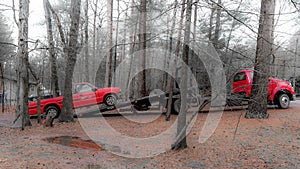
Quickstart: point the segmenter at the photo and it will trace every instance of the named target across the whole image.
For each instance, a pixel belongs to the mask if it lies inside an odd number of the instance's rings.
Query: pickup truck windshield
[[[244,72],[239,72],[241,73],[237,73],[234,77],[234,82],[239,81],[246,80],[246,73]]]

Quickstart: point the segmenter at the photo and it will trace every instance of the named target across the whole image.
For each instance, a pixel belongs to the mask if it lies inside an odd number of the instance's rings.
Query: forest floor
[[[6,169],[25,168],[60,168],[64,169],[69,168],[88,168],[92,169],[101,168],[178,168],[182,169],[189,168],[294,168],[300,168],[300,100],[291,103],[291,108],[287,109],[279,109],[273,108],[267,109],[270,115],[269,119],[245,119],[244,116],[247,110],[242,110],[224,111],[215,131],[211,134],[213,135],[203,143],[199,142],[200,131],[211,113],[199,113],[195,122],[187,136],[188,148],[176,151],[171,150],[170,147],[172,140],[158,140],[149,144],[145,138],[153,138],[163,132],[168,130],[176,120],[177,116],[171,116],[171,120],[166,122],[164,116],[158,113],[154,113],[139,115],[127,115],[134,120],[129,120],[124,116],[114,115],[79,118],[73,123],[62,123],[54,122],[54,127],[45,127],[41,124],[37,124],[36,119],[31,119],[32,127],[26,127],[25,130],[15,129],[9,127],[14,119],[13,111],[8,111],[4,113],[0,113],[0,168]],[[122,147],[114,146],[108,146],[109,142],[126,142],[126,139],[122,140],[118,137],[111,139],[111,130],[104,128],[104,130],[99,130],[99,124],[105,123],[113,126],[114,130],[125,135],[142,140],[145,139],[145,145],[136,145],[130,141]],[[91,139],[98,133],[104,143],[95,144]],[[145,152],[138,152],[136,154],[129,152],[139,146],[145,149]],[[150,149],[163,151],[153,156],[151,154]],[[89,127],[94,125],[93,132]],[[167,145],[167,148],[162,146],[158,145]],[[149,157],[140,157],[146,155]]]

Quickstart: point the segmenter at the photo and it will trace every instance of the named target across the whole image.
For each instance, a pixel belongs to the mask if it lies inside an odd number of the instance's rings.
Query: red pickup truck
[[[278,105],[279,108],[281,108],[285,109],[289,107],[290,103],[291,100],[295,100],[295,92],[290,82],[287,82],[287,81],[274,78],[269,78],[268,97],[268,102],[274,104]],[[253,76],[254,71],[252,70],[241,70],[234,75],[232,86],[233,88],[233,93],[240,96],[248,98],[251,96],[251,92]]]
[[[107,88],[97,88],[89,83],[83,82],[82,83],[78,83],[74,84],[73,89],[73,108],[85,107],[86,106],[104,103],[108,106],[114,106],[116,103],[117,98],[121,91],[120,88],[111,87]],[[58,117],[60,112],[62,108],[63,96],[53,98],[43,99],[40,101],[41,109],[41,113],[47,113],[45,114],[51,113],[54,117]],[[29,102],[28,107],[29,115],[33,116],[38,114],[38,109],[37,101],[31,101],[33,102]]]

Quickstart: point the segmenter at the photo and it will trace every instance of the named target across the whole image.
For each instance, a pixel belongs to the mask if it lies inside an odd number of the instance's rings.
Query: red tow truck
[[[107,106],[111,106],[112,108],[115,104],[122,89],[114,87],[104,88],[97,88],[91,84],[86,82],[80,82],[82,83],[77,83],[73,85],[73,109],[77,108],[104,103]],[[43,99],[40,102],[41,110],[41,114],[47,113],[45,114],[51,113],[52,116],[57,117],[58,117],[60,112],[62,108],[63,96],[59,96],[59,97]],[[38,107],[36,99],[34,99],[34,101],[29,102],[28,107],[29,114],[30,116],[34,116],[38,114]]]
[[[289,107],[290,103],[291,100],[295,100],[295,92],[290,82],[287,81],[274,78],[269,78],[268,93],[268,102],[272,104],[278,105],[279,108],[281,108],[285,109]],[[252,70],[242,70],[234,74],[232,86],[234,95],[238,95],[244,98],[249,98],[251,95],[252,84],[254,71]]]

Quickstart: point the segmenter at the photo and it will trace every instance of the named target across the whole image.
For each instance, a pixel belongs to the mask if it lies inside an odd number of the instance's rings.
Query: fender
[[[288,87],[284,86],[279,86],[275,88],[274,88],[268,98],[269,101],[274,101],[275,97],[278,92],[281,92],[287,94],[291,94],[291,92],[290,92]]]
[[[99,89],[101,90],[97,92],[96,91],[97,97],[99,100],[97,100],[98,103],[102,103],[104,101],[104,97],[109,94],[113,94],[117,96],[118,97],[121,91],[120,88],[101,88],[103,89]]]

